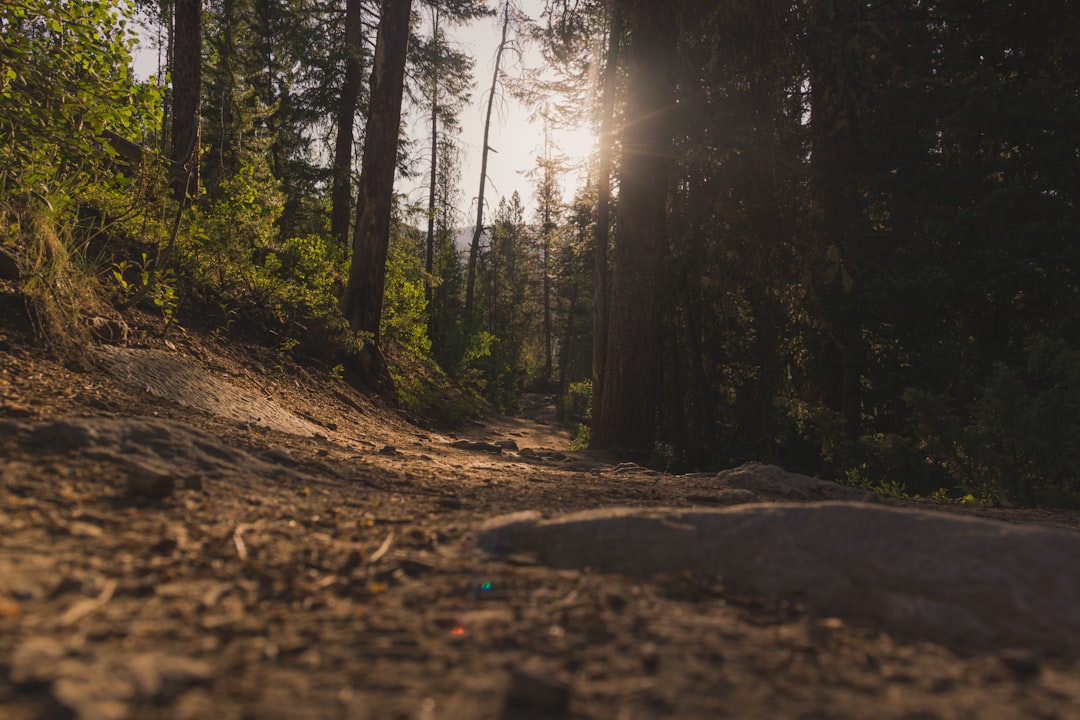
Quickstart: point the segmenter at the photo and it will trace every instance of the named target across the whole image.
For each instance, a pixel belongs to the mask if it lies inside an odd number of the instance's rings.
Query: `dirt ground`
[[[270,350],[230,346],[175,327],[164,340],[151,333],[125,347],[102,347],[84,369],[68,369],[34,348],[25,326],[0,319],[0,718],[39,718],[417,718],[1080,718],[1080,667],[1075,656],[1028,647],[965,647],[808,610],[792,599],[732,593],[718,576],[680,570],[643,577],[547,567],[537,553],[488,554],[476,542],[478,529],[493,518],[530,509],[548,516],[609,507],[705,508],[744,502],[739,490],[718,490],[715,473],[669,476],[611,458],[573,452],[545,397],[528,397],[524,416],[489,416],[456,434],[424,430],[321,370],[303,368]],[[945,505],[938,508],[1075,534],[1080,526],[1076,512],[1012,511]],[[746,501],[809,500],[759,489]],[[1076,564],[1055,571],[1076,575]]]

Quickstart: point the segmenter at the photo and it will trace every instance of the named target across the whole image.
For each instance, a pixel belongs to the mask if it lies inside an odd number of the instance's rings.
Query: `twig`
[[[246,562],[248,559],[248,552],[245,544],[242,538],[242,535],[247,526],[242,524],[237,526],[233,532],[232,537],[239,558],[242,562]]]
[[[369,565],[373,565],[383,558],[389,551],[394,538],[394,532],[390,531],[386,538],[377,550],[369,557],[368,562]]]
[[[111,578],[105,584],[99,595],[95,598],[85,599],[76,603],[63,614],[59,620],[60,626],[70,626],[104,607],[112,598],[117,586],[117,580]]]

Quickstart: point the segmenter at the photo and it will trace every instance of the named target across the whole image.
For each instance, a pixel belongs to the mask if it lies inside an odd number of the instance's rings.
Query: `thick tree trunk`
[[[500,44],[497,49],[485,118],[481,163],[480,181],[477,202],[477,215],[471,242],[466,272],[466,291],[464,312],[467,326],[471,319],[473,310],[477,259],[480,241],[483,231],[484,198],[487,179],[487,169],[490,129],[494,100],[499,76],[501,59],[507,40],[509,20],[509,1],[504,4],[504,14]]]
[[[338,108],[331,196],[331,234],[344,246],[348,246],[351,212],[351,173],[355,132],[355,118],[362,88],[362,47],[363,43],[362,0],[346,0],[345,33],[346,64],[340,101]]]
[[[821,289],[826,326],[831,332],[821,369],[830,376],[826,382],[828,406],[843,418],[846,439],[853,441],[858,437],[861,413],[861,379],[864,367],[864,356],[858,282],[862,251],[861,243],[863,202],[858,187],[859,122],[856,99],[850,93],[861,84],[856,76],[860,68],[853,65],[847,50],[858,20],[858,3],[853,0],[835,0],[815,6],[808,18],[808,26],[816,39],[811,56],[811,190],[819,211],[819,251],[826,267]]]
[[[366,130],[349,280],[340,308],[353,331],[369,333],[377,346],[385,283],[385,268],[389,239],[393,183],[395,171],[411,7],[411,0],[385,0],[378,33],[371,83],[368,121]]]
[[[173,183],[173,194],[180,200],[197,196],[199,183],[199,144],[201,101],[201,66],[202,20],[201,0],[176,0],[174,11],[174,41],[172,71],[173,98],[171,158],[176,165],[183,165],[187,171],[184,178]]]
[[[621,9],[616,5],[611,12],[609,27],[609,35],[603,84],[603,102],[597,175],[598,188],[594,256],[594,299],[593,322],[592,377],[594,399],[591,422],[594,428],[599,420],[599,399],[603,393],[604,370],[607,336],[608,271],[611,193],[611,173],[615,116],[616,83],[618,72],[619,54],[623,30]]]
[[[646,0],[621,0],[631,35],[629,50],[629,84],[620,179],[618,240],[615,249],[612,299],[599,416],[591,437],[594,448],[618,447],[635,451],[650,451],[655,440],[657,372],[664,338],[660,328],[661,276],[666,246],[666,206],[672,160],[672,113],[674,106],[674,83],[671,71],[676,36],[676,19],[671,7]]]

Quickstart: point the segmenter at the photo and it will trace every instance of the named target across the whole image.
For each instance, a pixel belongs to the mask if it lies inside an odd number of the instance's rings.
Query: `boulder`
[[[963,649],[1013,646],[1080,657],[1080,573],[1080,535],[1062,530],[1023,526],[948,514],[859,503],[752,504],[719,509],[601,509],[547,520],[532,512],[492,519],[479,530],[480,547],[501,554],[532,553],[555,568],[574,568],[641,576],[687,571],[720,576],[726,592],[796,602],[811,612],[884,628],[891,633],[927,639]]]

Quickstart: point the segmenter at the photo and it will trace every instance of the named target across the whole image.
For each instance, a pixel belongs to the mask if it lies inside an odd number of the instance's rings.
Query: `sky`
[[[489,183],[485,191],[485,218],[490,218],[501,197],[508,197],[516,190],[520,194],[530,221],[535,212],[534,181],[525,174],[536,166],[536,158],[543,154],[544,128],[541,118],[530,119],[531,110],[504,92],[494,107],[489,145],[497,152],[489,153],[488,164]],[[461,113],[461,129],[456,136],[462,151],[462,210],[468,225],[475,221],[483,138],[483,126],[495,57],[500,38],[501,18],[492,17],[449,29],[447,34],[477,61],[474,70],[475,83],[470,103]],[[572,162],[584,162],[594,148],[595,136],[589,128],[550,129],[549,135],[558,150]],[[506,74],[517,75],[523,66],[533,68],[543,64],[539,50],[518,43],[522,51],[520,61],[515,53],[504,52],[502,65]],[[583,172],[574,172],[563,179],[563,199],[568,202],[584,180]],[[429,138],[428,118],[406,118],[410,136],[417,138]],[[421,179],[417,188],[399,187],[411,200],[427,202],[427,179]],[[534,19],[539,18],[544,5],[544,0],[519,0],[520,7]]]
[[[489,153],[488,166],[489,182],[485,191],[485,219],[491,217],[501,197],[509,197],[516,189],[526,208],[526,219],[531,221],[535,213],[534,181],[525,174],[535,167],[537,157],[543,153],[544,128],[542,119],[530,119],[531,110],[504,92],[495,100],[489,144],[496,152]],[[493,17],[446,29],[448,36],[475,59],[474,86],[470,102],[460,113],[461,126],[456,136],[462,153],[461,198],[460,211],[464,225],[475,222],[476,198],[478,192],[484,117],[501,27],[499,18]],[[574,130],[550,129],[550,137],[559,152],[573,162],[583,163],[593,149],[594,135],[588,128]],[[414,110],[402,118],[409,136],[414,140],[418,157],[424,156],[430,131],[426,112]],[[518,43],[522,53],[504,52],[502,65],[505,73],[515,75],[525,67],[539,67],[543,62],[538,50]],[[427,173],[417,165],[412,181],[399,179],[396,191],[403,193],[413,202],[427,203]],[[152,47],[152,36],[148,34],[142,48],[136,55],[136,73],[145,78],[156,71],[157,53]],[[568,203],[584,180],[583,172],[569,173],[562,181],[563,198]],[[516,0],[522,10],[532,18],[539,19],[545,0]],[[421,18],[428,15],[419,3]],[[496,0],[488,0],[488,6],[496,6]]]

